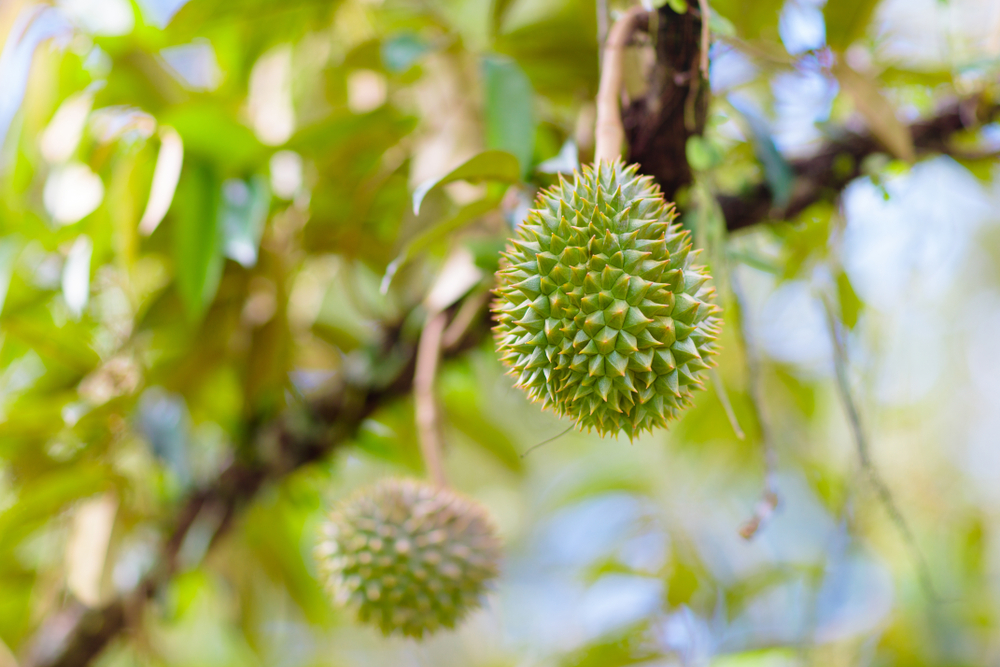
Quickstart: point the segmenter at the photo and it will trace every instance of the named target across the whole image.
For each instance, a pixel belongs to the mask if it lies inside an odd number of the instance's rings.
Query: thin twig
[[[710,368],[710,376],[717,396],[723,408],[729,422],[737,438],[741,441],[745,439],[745,434],[740,425],[737,418],[724,383],[716,368]]]
[[[711,11],[709,5],[708,0],[699,0],[699,4],[701,16],[701,37],[700,66],[703,77],[708,81],[709,75],[709,57],[710,35],[710,25]]]
[[[640,7],[633,7],[618,20],[611,29],[604,46],[604,56],[601,71],[600,85],[596,100],[597,115],[595,129],[595,148],[594,161],[595,165],[602,161],[612,161],[620,157],[625,138],[620,109],[625,47],[647,13]]]
[[[489,302],[491,295],[490,290],[484,290],[477,295],[465,298],[453,319],[443,333],[441,344],[442,349],[449,349],[465,337],[471,327],[477,322],[481,311]]]
[[[442,463],[442,439],[437,404],[434,392],[434,384],[441,352],[443,336],[448,317],[442,311],[429,315],[418,344],[413,384],[417,427],[422,456],[428,473],[433,482],[439,486],[448,486]]]
[[[765,465],[765,487],[761,498],[755,506],[754,514],[740,529],[740,535],[746,540],[752,539],[772,515],[781,502],[777,490],[777,456],[774,446],[772,433],[764,404],[761,382],[762,378],[755,344],[746,315],[746,299],[735,271],[730,271],[730,287],[735,298],[737,315],[740,324],[738,331],[743,346],[747,372],[748,392],[755,411],[760,432]]]
[[[853,396],[848,375],[848,360],[840,323],[828,295],[823,294],[822,299],[833,349],[833,356],[837,388],[853,434],[861,465],[876,493],[905,542],[916,564],[919,578],[927,596],[934,601],[936,597],[929,568],[912,532],[898,507],[888,486],[879,473],[872,460],[867,436],[862,426],[859,412]]]
[[[560,433],[545,440],[531,447],[520,455],[521,460],[525,458],[532,452],[546,444],[547,444],[561,437],[574,428],[572,424]]]

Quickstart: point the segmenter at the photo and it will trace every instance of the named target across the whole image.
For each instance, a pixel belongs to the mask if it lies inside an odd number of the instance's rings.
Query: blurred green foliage
[[[901,291],[922,317],[899,324],[859,267],[849,236],[853,210],[833,193],[795,218],[728,235],[712,196],[767,183],[780,205],[796,192],[791,159],[866,119],[865,99],[895,119],[871,128],[882,140],[951,96],[978,89],[993,100],[999,64],[992,2],[713,0],[713,100],[707,132],[686,145],[698,182],[678,197],[716,276],[727,323],[717,382],[671,430],[629,444],[570,432],[524,459],[521,453],[567,428],[525,401],[501,370],[488,339],[442,365],[437,381],[452,480],[491,509],[508,545],[504,576],[486,609],[462,629],[421,646],[383,639],[356,625],[322,595],[310,554],[324,510],[350,490],[388,474],[423,475],[410,395],[382,403],[334,455],[266,484],[212,545],[223,516],[202,512],[180,550],[180,571],[100,659],[100,665],[529,665],[952,665],[996,662],[998,616],[996,467],[960,461],[958,440],[985,428],[984,461],[997,446],[986,398],[971,396],[971,377],[994,361],[960,356],[988,326],[961,318],[997,294],[997,259],[996,229],[962,227],[970,191],[995,209],[995,158],[959,156],[980,181],[941,203],[955,247],[947,264],[940,236],[905,252],[914,265],[886,262],[886,284],[928,276],[932,288]],[[579,0],[190,0],[175,12],[159,0],[13,1],[1,6],[1,100],[0,193],[0,666],[29,654],[34,633],[71,601],[95,608],[132,589],[149,570],[186,494],[212,485],[227,462],[255,455],[254,430],[296,410],[346,376],[391,384],[418,338],[435,284],[463,283],[443,306],[486,301],[498,253],[538,189],[592,156],[593,100],[598,82],[597,3]],[[828,337],[816,310],[820,292],[832,299],[850,337],[855,388],[884,473],[910,523],[940,597],[921,591],[913,555],[865,482],[832,381]],[[920,225],[936,208],[904,185],[923,168],[880,156],[850,188],[878,193],[867,208]],[[948,329],[920,352],[914,386],[936,357],[947,361],[926,393],[902,404],[880,399],[879,366],[934,319]],[[776,481],[780,504],[751,542],[740,539],[738,528],[753,515],[767,476]],[[816,27],[826,40],[797,51],[789,40]],[[832,62],[850,63],[852,87],[839,88]],[[725,394],[746,437],[738,438],[719,398]],[[45,26],[48,37],[35,49],[27,25]],[[988,144],[994,127],[964,138],[974,147]],[[930,56],[911,44],[947,43]],[[776,470],[765,471],[765,448],[778,459]]]

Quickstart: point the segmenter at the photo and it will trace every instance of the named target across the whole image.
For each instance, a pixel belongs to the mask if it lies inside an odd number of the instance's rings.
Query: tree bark
[[[678,14],[666,5],[659,10],[655,39],[656,61],[650,76],[649,89],[644,97],[631,101],[623,113],[623,122],[628,145],[628,161],[639,164],[639,172],[655,177],[668,201],[675,201],[678,191],[692,183],[693,175],[686,158],[686,146],[689,136],[703,134],[709,101],[709,87],[700,70],[702,19],[693,7],[683,14]]]

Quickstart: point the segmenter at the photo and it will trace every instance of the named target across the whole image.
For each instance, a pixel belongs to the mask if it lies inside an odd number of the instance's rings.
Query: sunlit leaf
[[[523,461],[510,438],[479,406],[479,389],[469,366],[453,367],[443,374],[439,381],[443,406],[446,412],[448,422],[463,434],[486,451],[505,467],[515,472],[523,471]]]
[[[77,506],[73,515],[72,525],[67,547],[67,587],[77,598],[89,606],[98,606],[102,601],[102,585],[111,538],[118,506],[118,499],[113,494],[105,494],[85,501]]]
[[[405,263],[437,241],[445,237],[493,209],[498,205],[499,199],[488,198],[463,206],[457,213],[425,230],[408,242],[396,257],[388,266],[382,280],[380,289],[383,294],[387,292],[395,275]]]
[[[218,106],[209,104],[190,104],[173,110],[165,116],[165,122],[174,127],[182,138],[185,151],[216,163],[221,166],[229,168],[242,168],[259,162],[265,155],[265,149],[250,128],[236,120],[235,114],[230,114]]]
[[[761,0],[749,3],[742,0],[712,0],[711,5],[713,15],[719,13],[729,20],[741,37],[752,39],[778,40],[778,22],[781,9],[784,4],[783,0]]]
[[[508,152],[497,150],[489,150],[473,157],[446,174],[439,177],[430,179],[420,184],[415,189],[412,196],[414,214],[419,214],[420,208],[424,199],[433,189],[449,183],[462,180],[472,182],[495,181],[510,183],[519,182],[521,170],[517,157]]]
[[[223,267],[222,236],[218,221],[220,185],[211,168],[204,163],[190,165],[182,174],[174,208],[175,214],[171,231],[174,239],[175,270],[178,288],[189,318],[198,319],[210,303],[216,292]]]
[[[717,11],[713,9],[710,16],[710,28],[713,34],[725,37],[731,37],[736,36],[737,32],[735,27],[731,21]]]
[[[828,45],[835,50],[842,51],[859,39],[863,37],[879,0],[838,0],[824,4],[823,13],[826,26],[826,40]]]
[[[896,110],[882,94],[877,83],[872,79],[857,72],[841,59],[833,66],[833,71],[839,83],[851,98],[864,118],[870,130],[886,147],[896,157],[907,162],[914,162],[915,152],[912,136],[908,127],[900,121],[896,114]]]
[[[2,314],[3,309],[17,257],[20,250],[21,244],[20,240],[14,237],[0,238],[0,314]]]
[[[708,170],[720,164],[724,157],[723,152],[711,142],[699,135],[692,135],[688,140],[686,144],[686,155],[688,162],[692,169],[697,170]]]
[[[753,109],[731,97],[730,101],[741,114],[745,121],[750,133],[755,155],[763,167],[765,177],[772,193],[772,197],[776,206],[781,207],[788,203],[791,198],[794,174],[788,163],[777,149],[767,123]]]
[[[836,274],[836,281],[838,300],[840,308],[840,318],[842,323],[848,328],[853,328],[857,323],[862,306],[862,302],[855,291],[850,280],[845,272],[841,271]]]
[[[183,162],[183,141],[177,131],[165,125],[160,131],[161,146],[158,154],[147,204],[139,224],[139,232],[147,236],[154,231],[168,211],[176,190]]]
[[[108,488],[108,471],[101,465],[82,463],[49,471],[33,478],[31,485],[22,490],[17,503],[0,513],[0,552],[14,546],[70,503]]]
[[[535,129],[534,112],[534,92],[527,77],[517,64],[511,60],[488,56],[483,63],[485,100],[484,105],[484,116],[487,148],[507,151],[519,160],[522,175],[526,174],[530,166],[534,148]]]

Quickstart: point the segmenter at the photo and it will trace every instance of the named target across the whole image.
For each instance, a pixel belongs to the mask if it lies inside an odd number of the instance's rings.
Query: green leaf
[[[909,129],[896,115],[896,110],[882,94],[876,81],[855,71],[841,58],[833,67],[832,70],[842,88],[851,98],[872,132],[895,157],[910,163],[916,159],[912,136]]]
[[[494,51],[513,57],[526,73],[534,88],[550,99],[577,99],[581,96],[592,97],[597,92],[599,71],[596,65],[598,58],[597,15],[591,3],[585,11],[579,4],[562,0],[519,0],[511,3],[500,22],[500,33],[494,43]]]
[[[742,116],[749,131],[755,154],[763,167],[767,183],[771,190],[773,200],[776,206],[781,207],[785,206],[791,198],[794,176],[793,170],[778,150],[772,138],[767,123],[753,109],[730,98],[730,102],[733,106]]]
[[[778,25],[779,15],[785,0],[757,0],[751,3],[744,0],[713,0],[711,4],[713,16],[719,14],[729,19],[741,38],[748,39],[759,39],[777,42],[778,38]]]
[[[520,166],[517,158],[509,152],[498,150],[489,150],[475,156],[441,177],[430,179],[418,185],[415,189],[412,196],[414,214],[419,214],[422,202],[429,192],[438,187],[453,182],[462,180],[474,182],[493,181],[516,183],[520,180]]]
[[[838,299],[840,306],[840,316],[843,323],[847,328],[852,329],[857,323],[862,304],[847,275],[844,271],[840,271],[836,276],[836,280]]]
[[[863,36],[879,0],[835,0],[826,3],[823,10],[826,27],[826,40],[828,45],[836,51],[843,51]]]
[[[698,135],[692,135],[688,140],[686,144],[686,158],[691,168],[697,171],[705,171],[721,164],[724,158],[723,152],[711,142]]]
[[[710,15],[709,23],[711,32],[716,35],[728,37],[735,37],[737,33],[736,29],[732,22],[717,11],[713,10]]]
[[[462,362],[451,364],[440,372],[438,389],[444,409],[450,424],[491,455],[508,470],[519,473],[523,471],[524,463],[509,436],[488,413],[488,405],[480,404],[481,386],[472,364]]]
[[[474,202],[463,207],[453,216],[444,220],[421,232],[407,243],[396,257],[388,266],[380,286],[381,293],[386,295],[394,277],[401,267],[413,257],[424,250],[432,244],[495,208],[500,201],[495,198],[488,198]]]
[[[486,144],[488,148],[507,151],[516,157],[520,164],[520,173],[523,177],[528,171],[534,150],[535,124],[533,109],[534,91],[526,75],[513,60],[494,56],[484,58],[483,69],[485,98],[484,103],[484,121],[486,132]]]
[[[0,553],[14,546],[57,514],[70,503],[106,489],[110,486],[108,470],[97,464],[85,462],[36,474],[22,489],[17,502],[0,513]]]
[[[781,276],[784,281],[806,274],[816,261],[822,260],[826,255],[835,212],[833,205],[828,201],[820,201],[809,206],[796,217],[795,224],[788,226],[781,233],[785,253]]]
[[[183,139],[185,153],[200,156],[226,168],[239,169],[258,164],[263,160],[266,150],[250,128],[237,121],[235,111],[228,114],[225,108],[216,104],[201,103],[182,106],[164,116],[164,122],[174,127]]]
[[[199,319],[213,299],[217,290],[223,267],[222,240],[218,221],[220,187],[214,171],[203,162],[192,166],[183,172],[174,201],[175,221],[173,229],[175,267],[178,289],[189,319],[193,321]]]
[[[19,239],[13,236],[9,236],[0,240],[0,314],[2,314],[3,309],[16,261],[21,247],[21,243]]]
[[[713,667],[770,667],[775,665],[792,664],[795,660],[795,654],[792,648],[776,647],[737,653],[724,654],[714,658],[712,663]]]

